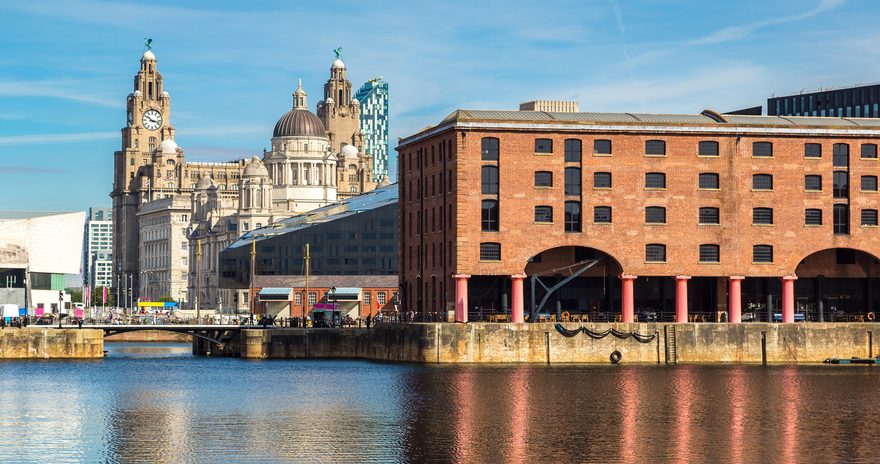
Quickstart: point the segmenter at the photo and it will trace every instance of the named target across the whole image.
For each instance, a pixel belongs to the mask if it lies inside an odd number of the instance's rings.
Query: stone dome
[[[244,177],[268,177],[269,175],[268,170],[258,157],[254,156],[245,168],[243,174]]]
[[[278,121],[274,129],[273,137],[292,137],[301,136],[326,137],[325,130],[322,122],[316,115],[305,109],[294,109],[284,114]]]
[[[152,51],[148,50],[143,54],[143,55],[142,59],[146,60],[150,60],[154,61],[156,60],[156,56],[155,55]]]
[[[337,58],[332,64],[331,68],[334,69],[345,69],[345,65],[341,60]]]
[[[206,190],[213,186],[214,183],[210,176],[201,176],[198,181],[195,188],[198,190]]]
[[[157,151],[164,154],[176,154],[179,147],[174,140],[170,139],[165,139],[158,145]]]
[[[163,91],[161,94],[161,97],[164,98],[170,98],[170,96],[168,92],[167,91]]]
[[[348,144],[341,147],[341,153],[344,158],[356,158],[358,155],[358,149],[354,145]]]

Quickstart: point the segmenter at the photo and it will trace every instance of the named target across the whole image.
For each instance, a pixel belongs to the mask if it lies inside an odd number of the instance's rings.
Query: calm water
[[[0,362],[0,462],[377,462],[763,462],[880,462],[880,367],[823,366],[795,367],[730,366],[452,367],[383,364],[353,361],[258,361],[192,358],[187,344],[108,344],[109,356],[105,360],[82,362]]]

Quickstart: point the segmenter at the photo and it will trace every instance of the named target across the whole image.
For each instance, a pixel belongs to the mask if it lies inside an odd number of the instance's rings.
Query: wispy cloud
[[[121,98],[113,99],[83,93],[83,82],[70,80],[19,81],[0,81],[0,96],[21,97],[43,97],[77,101],[101,106],[117,108],[123,107]]]
[[[694,40],[689,43],[696,45],[700,45],[713,44],[738,40],[748,37],[753,33],[761,29],[768,27],[807,19],[838,7],[843,4],[846,0],[821,0],[817,6],[810,10],[799,14],[758,21],[742,25],[728,27],[717,30],[703,37]]]
[[[622,42],[623,50],[623,54],[627,70],[630,77],[634,77],[632,62],[629,53],[625,30],[621,8],[618,0],[611,0],[612,11],[615,17]]]
[[[109,132],[96,132],[62,133],[36,134],[0,136],[0,145],[20,145],[51,144],[90,141],[116,138],[120,137],[119,132]]]

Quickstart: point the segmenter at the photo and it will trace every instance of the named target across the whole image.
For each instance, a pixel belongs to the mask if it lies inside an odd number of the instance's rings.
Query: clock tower
[[[121,130],[121,150],[114,153],[114,181],[112,193],[114,228],[113,252],[114,286],[137,289],[139,272],[138,265],[139,240],[137,211],[140,204],[151,200],[148,193],[157,186],[158,177],[166,179],[168,174],[162,174],[165,165],[161,165],[154,169],[155,158],[160,155],[163,164],[173,159],[175,177],[183,163],[183,155],[173,142],[174,129],[170,124],[170,96],[164,89],[163,77],[156,67],[156,55],[148,49],[140,59],[140,69],[134,77],[134,90],[127,97],[125,126]],[[166,139],[170,142],[162,144]]]

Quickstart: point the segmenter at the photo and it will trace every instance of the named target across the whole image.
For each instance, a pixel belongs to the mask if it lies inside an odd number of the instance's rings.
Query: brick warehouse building
[[[458,110],[436,125],[399,141],[400,228],[399,262],[402,308],[426,316],[454,308],[456,322],[498,314],[522,322],[525,308],[530,312],[566,312],[597,320],[715,320],[724,313],[732,320],[851,320],[864,317],[880,299],[876,282],[880,249],[877,143],[880,139],[880,121],[874,119],[722,115],[708,110],[698,115]]]

